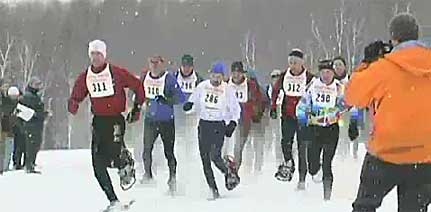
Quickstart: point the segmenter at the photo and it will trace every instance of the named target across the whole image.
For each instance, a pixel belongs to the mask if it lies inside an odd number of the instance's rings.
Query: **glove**
[[[382,41],[376,41],[372,43],[365,47],[364,52],[364,57],[363,62],[370,63],[374,62],[375,61],[381,56],[383,52],[384,44]]]
[[[348,135],[351,141],[352,141],[358,138],[359,137],[359,133],[358,129],[357,122],[356,120],[351,120],[349,124],[348,133]]]
[[[128,114],[127,117],[127,122],[129,123],[133,123],[139,120],[141,115],[140,113],[141,109],[141,106],[137,104],[134,105],[134,106]]]
[[[232,135],[237,125],[235,121],[230,121],[230,123],[226,126],[226,130],[225,134],[227,138],[228,137],[230,138]]]
[[[164,97],[161,95],[159,95],[155,97],[155,101],[161,104],[168,104],[168,100]]]
[[[188,110],[189,112],[192,108],[194,103],[190,102],[186,102],[183,106],[183,110],[187,112]]]
[[[270,117],[273,119],[276,119],[277,117],[277,113],[276,109],[271,109],[270,113]]]

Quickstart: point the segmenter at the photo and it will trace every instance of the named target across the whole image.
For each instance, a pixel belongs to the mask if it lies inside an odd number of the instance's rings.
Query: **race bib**
[[[146,97],[146,98],[151,99],[155,99],[156,96],[164,96],[165,80],[168,73],[166,72],[162,77],[158,78],[155,79],[150,76],[150,72],[148,72],[145,78],[144,82],[144,86]]]
[[[201,100],[206,109],[213,110],[221,111],[225,103],[225,89],[224,85],[218,86],[220,87],[215,87],[211,85],[207,85],[204,89],[203,95]]]
[[[294,76],[290,73],[289,69],[284,76],[283,85],[283,89],[285,94],[289,96],[302,96],[305,90],[306,86],[307,79],[306,75],[306,71],[302,72],[304,73],[298,76]]]
[[[315,105],[321,108],[334,108],[336,105],[336,100],[338,95],[337,89],[337,85],[335,82],[330,85],[326,85],[319,80],[315,80],[311,88],[313,105]]]
[[[231,79],[229,86],[230,85],[234,89],[235,93],[236,96],[239,103],[246,103],[248,100],[248,93],[247,78],[244,82],[239,85],[234,84]]]
[[[182,73],[178,73],[178,80],[177,78],[178,83],[180,86],[183,92],[189,94],[193,93],[194,90],[196,86],[197,78],[196,74],[194,73],[189,77],[185,78],[180,74]]]
[[[91,69],[91,67],[88,68],[87,73],[86,80],[87,88],[91,97],[94,98],[100,98],[104,97],[113,96],[115,93],[114,88],[113,77],[110,70],[110,65],[108,64],[105,69],[102,72],[98,73],[94,73]]]

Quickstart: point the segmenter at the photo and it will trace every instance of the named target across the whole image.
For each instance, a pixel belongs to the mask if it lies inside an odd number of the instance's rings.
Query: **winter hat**
[[[194,59],[191,55],[187,54],[183,55],[183,56],[181,60],[181,64],[184,66],[193,66],[194,64]]]
[[[211,73],[219,73],[225,75],[227,70],[227,68],[223,61],[218,61],[213,64],[211,69]]]
[[[20,94],[20,92],[18,88],[14,86],[13,86],[9,88],[7,94],[9,96],[19,96]]]
[[[334,71],[333,61],[329,59],[324,59],[326,60],[320,60],[318,66],[319,71],[320,71],[324,69],[329,69],[333,71]]]
[[[401,42],[403,42],[411,40],[417,40],[419,36],[419,26],[417,21],[415,17],[408,13],[400,13],[392,18],[390,22],[389,28],[390,34],[392,39],[397,40]]]
[[[101,53],[104,57],[105,58],[106,58],[107,52],[107,48],[105,42],[104,42],[100,40],[95,40],[89,43],[88,52],[90,58],[92,52],[97,52]]]
[[[271,73],[270,75],[273,76],[277,76],[281,75],[281,70],[277,69],[274,69]]]
[[[304,59],[304,54],[302,50],[297,48],[293,49],[292,49],[288,56],[291,57],[296,57],[302,59]]]
[[[233,72],[238,71],[243,73],[247,71],[244,70],[243,63],[240,61],[236,61],[232,63],[231,67],[231,71]]]

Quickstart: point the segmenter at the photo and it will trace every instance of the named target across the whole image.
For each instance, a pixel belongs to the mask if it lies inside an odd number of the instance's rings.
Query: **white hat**
[[[14,86],[13,86],[9,88],[7,94],[9,96],[19,96],[20,94],[20,92],[18,88]]]
[[[281,73],[281,70],[277,69],[275,69],[271,72],[271,76],[276,75],[281,75],[282,71]]]
[[[97,52],[101,53],[104,57],[105,58],[106,58],[107,52],[107,48],[105,42],[104,42],[100,40],[95,40],[89,43],[88,52],[90,58],[92,52]]]

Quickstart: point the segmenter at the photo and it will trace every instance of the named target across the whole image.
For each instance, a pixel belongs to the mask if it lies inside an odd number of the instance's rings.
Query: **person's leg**
[[[14,149],[14,141],[13,137],[7,136],[5,139],[5,157],[4,161],[5,171],[9,171],[10,169],[10,164],[12,156]]]
[[[100,186],[104,192],[107,198],[110,202],[117,201],[118,198],[114,191],[111,179],[107,170],[111,163],[110,152],[112,145],[108,145],[113,142],[113,120],[109,120],[106,118],[97,118],[93,118],[92,141],[91,145],[92,155],[92,165],[94,174]]]
[[[380,207],[384,197],[393,189],[397,182],[398,178],[393,178],[393,165],[385,162],[367,153],[364,159],[362,167],[359,186],[356,198],[352,205],[353,209],[353,212],[374,212]]]
[[[308,168],[309,172],[312,176],[317,174],[317,173],[321,167],[321,154],[323,146],[322,143],[322,136],[323,136],[321,127],[317,126],[309,126],[312,131],[312,140],[307,150]]]
[[[207,182],[210,189],[214,189],[217,190],[217,188],[215,180],[213,171],[211,165],[211,155],[210,157],[212,144],[211,142],[213,138],[214,132],[210,123],[201,120],[199,123],[198,129],[199,149],[200,154],[203,167],[204,174]]]
[[[292,155],[292,150],[293,140],[298,127],[297,124],[296,120],[290,117],[286,118],[282,118],[281,122],[282,132],[281,146],[285,162],[292,161],[292,165],[294,162]]]
[[[169,181],[176,178],[176,173],[177,161],[174,153],[175,141],[175,127],[174,120],[170,121],[160,123],[160,133],[163,144],[164,152],[165,157],[167,160],[169,171]]]
[[[310,131],[311,133],[310,127],[300,127],[297,134],[298,162],[299,182],[305,182],[306,177],[308,169],[307,168],[307,152],[309,141],[312,137],[311,138]]]
[[[243,158],[243,152],[247,142],[248,142],[248,140],[250,129],[250,123],[246,122],[242,122],[236,130],[239,130],[239,136],[236,137],[239,138],[235,140],[234,151],[234,155],[235,161],[238,167],[238,169],[241,167]]]
[[[156,123],[146,119],[144,122],[144,129],[145,127],[143,142],[143,154],[142,156],[144,165],[144,169],[145,173],[144,176],[147,178],[151,178],[153,177],[152,170],[152,155],[154,144],[159,133],[157,127]]]
[[[223,147],[225,135],[225,127],[224,123],[216,123],[218,124],[213,124],[212,130],[213,135],[212,133],[210,156],[211,160],[220,171],[224,174],[228,173],[228,168],[221,155],[221,151]]]

